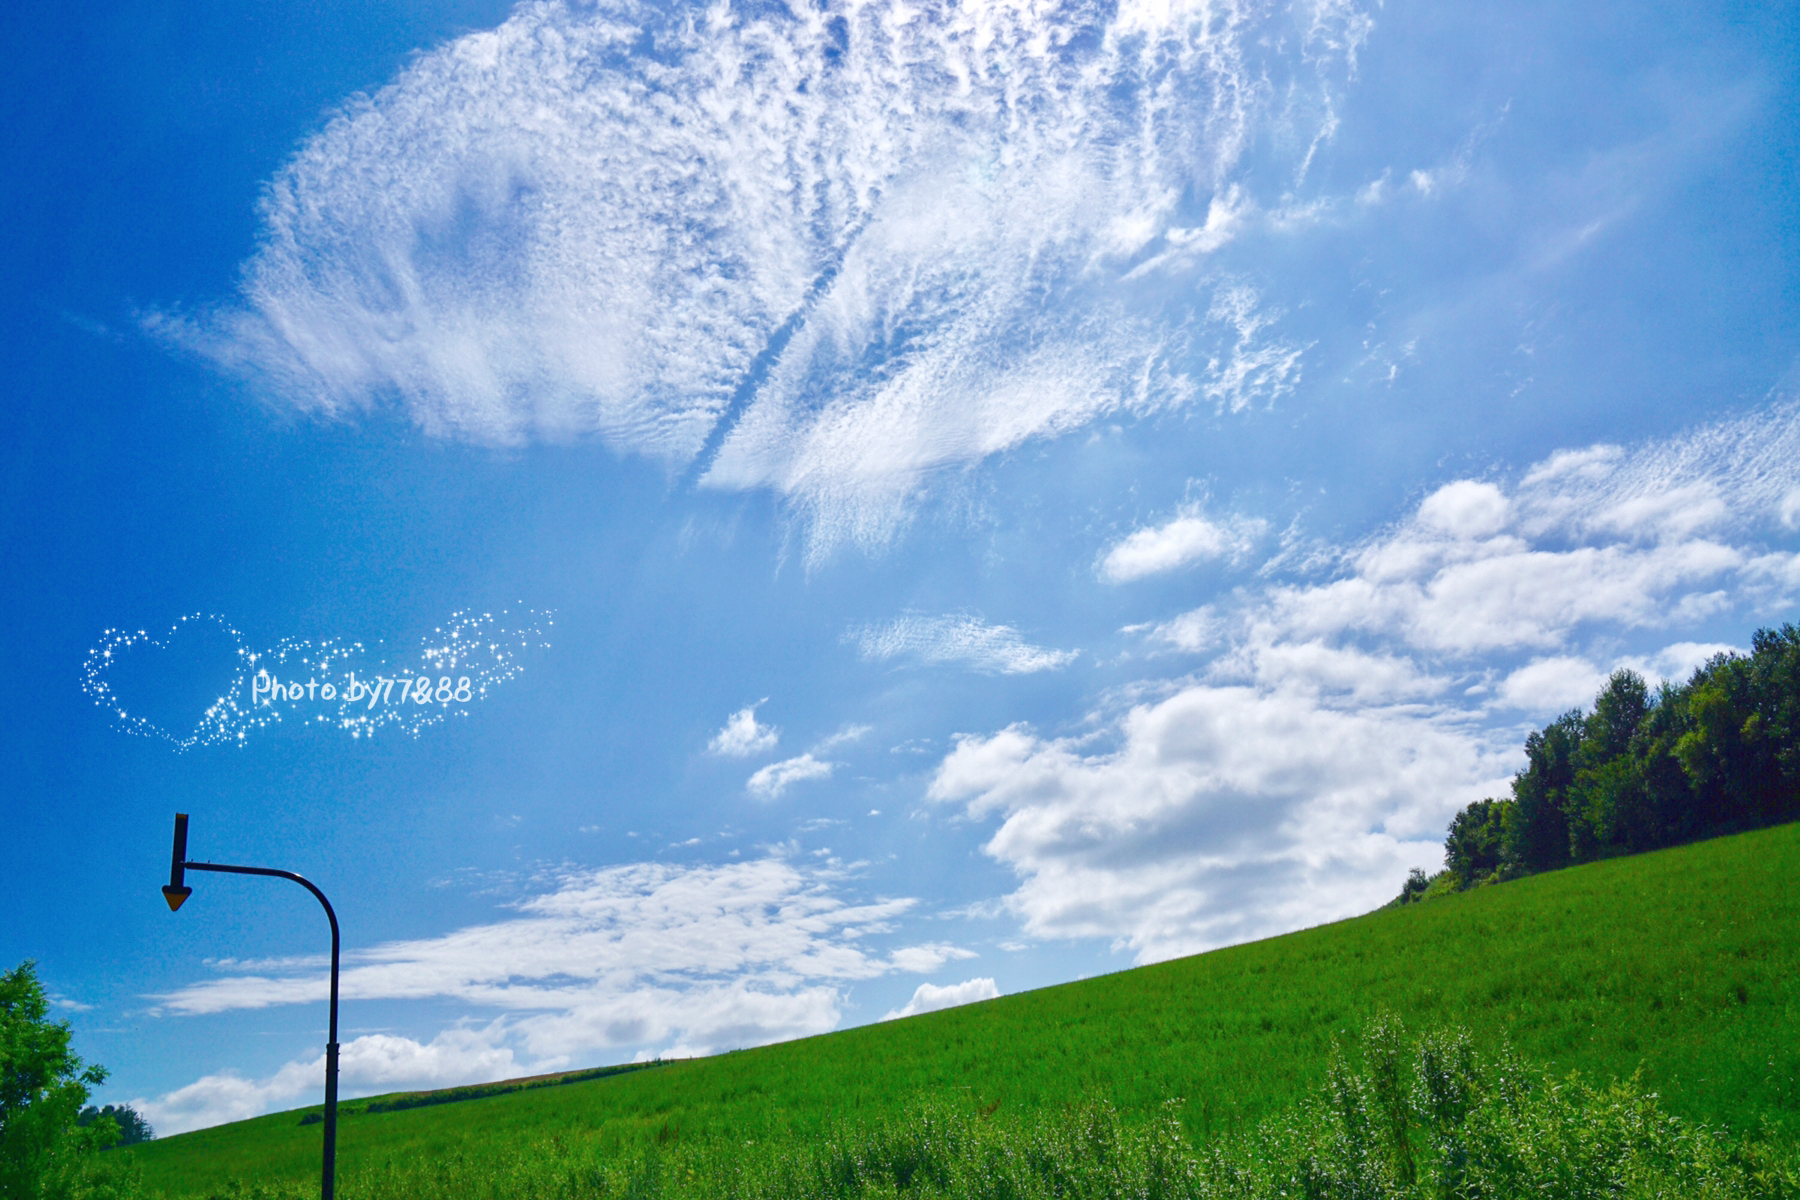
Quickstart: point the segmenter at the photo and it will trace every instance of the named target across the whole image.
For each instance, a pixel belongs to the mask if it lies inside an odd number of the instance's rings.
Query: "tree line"
[[[1701,666],[1685,684],[1666,682],[1653,691],[1636,671],[1618,670],[1611,675],[1589,711],[1573,709],[1526,737],[1527,765],[1513,778],[1510,796],[1475,801],[1453,817],[1445,844],[1446,868],[1434,877],[1415,869],[1395,903],[1404,904],[1523,875],[1625,854],[1632,854],[1800,818],[1800,629],[1791,623],[1755,632],[1750,654],[1722,653]]]

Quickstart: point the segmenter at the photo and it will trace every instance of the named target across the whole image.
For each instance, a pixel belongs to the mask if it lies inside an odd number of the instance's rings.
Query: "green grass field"
[[[1790,1138],[1800,1129],[1800,824],[1538,876],[1225,950],[882,1025],[578,1083],[402,1111],[346,1115],[340,1122],[340,1172],[512,1154],[553,1141],[601,1149],[650,1141],[759,1140],[816,1133],[840,1121],[884,1121],[924,1097],[1021,1116],[1103,1096],[1129,1117],[1149,1115],[1174,1096],[1187,1133],[1198,1142],[1288,1108],[1321,1081],[1333,1037],[1352,1037],[1368,1014],[1387,1008],[1415,1027],[1462,1024],[1488,1049],[1507,1039],[1524,1058],[1603,1082],[1638,1071],[1671,1113],[1744,1131],[1766,1118]],[[218,1192],[230,1181],[316,1181],[320,1129],[296,1110],[113,1151],[138,1163],[146,1190],[174,1196]]]

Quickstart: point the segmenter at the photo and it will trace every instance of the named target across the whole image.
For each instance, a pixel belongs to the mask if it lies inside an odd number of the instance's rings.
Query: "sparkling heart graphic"
[[[196,613],[181,617],[162,635],[110,629],[89,653],[84,668],[83,690],[100,706],[109,709],[127,732],[167,741],[181,750],[222,740],[224,729],[223,713],[234,708],[245,687],[249,655],[237,630],[215,615]]]
[[[470,716],[470,708],[523,671],[525,656],[547,649],[553,612],[502,610],[498,613],[462,610],[421,638],[416,650],[389,657],[351,640],[284,638],[269,650],[252,650],[223,618],[199,612],[180,618],[163,635],[109,629],[85,658],[83,689],[99,707],[107,709],[126,732],[167,741],[180,752],[197,746],[244,745],[249,738],[279,725],[298,730],[331,729],[360,740],[387,728],[416,737],[428,727]]]

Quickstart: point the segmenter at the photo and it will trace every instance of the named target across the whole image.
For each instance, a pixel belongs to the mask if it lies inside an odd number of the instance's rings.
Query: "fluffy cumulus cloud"
[[[450,998],[495,1013],[486,1024],[447,1030],[429,1043],[380,1034],[345,1043],[342,1071],[349,1094],[454,1083],[555,1069],[620,1050],[679,1056],[771,1042],[830,1030],[841,1020],[845,986],[894,972],[929,974],[971,952],[943,942],[899,942],[897,922],[915,903],[902,897],[855,904],[841,895],[850,879],[840,866],[801,867],[779,857],[746,863],[686,868],[646,863],[563,875],[551,889],[517,903],[515,917],[433,938],[390,943],[348,955],[340,986],[345,1000]],[[319,1064],[299,1061],[260,1081],[231,1074],[208,1076],[178,1091],[143,1101],[143,1111],[170,1132],[245,1116],[306,1094],[319,1078]],[[194,1014],[320,1001],[326,988],[317,963],[260,963],[156,998],[165,1014]]]
[[[968,614],[929,616],[911,614],[887,623],[856,628],[846,634],[845,640],[854,643],[864,661],[879,662],[897,660],[930,665],[956,665],[987,673],[1026,674],[1061,668],[1077,657],[1077,652],[1042,648],[1028,643],[1020,632],[1011,626],[990,624]]]
[[[1467,801],[1504,792],[1528,722],[1589,702],[1612,669],[1678,680],[1728,645],[1671,636],[1726,611],[1763,620],[1785,617],[1799,596],[1787,503],[1800,479],[1800,408],[1776,407],[1632,450],[1608,445],[1554,454],[1516,480],[1456,480],[1430,491],[1409,516],[1358,545],[1306,558],[1327,565],[1318,577],[1281,578],[1279,559],[1264,570],[1266,581],[1187,613],[1128,629],[1155,653],[1198,656],[1201,665],[1175,681],[1144,680],[1101,730],[1102,740],[1046,737],[1023,725],[962,738],[936,768],[929,796],[997,826],[984,849],[1020,878],[1008,902],[1030,932],[1043,937],[1107,937],[1145,962],[1360,912],[1391,896],[1408,867],[1436,867],[1447,818]],[[1153,564],[1178,557],[1152,553],[1189,515],[1116,545]],[[1177,535],[1210,546],[1201,530]],[[1625,651],[1627,636],[1652,649]]]
[[[1609,626],[1630,629],[1670,629],[1744,603],[1760,613],[1780,612],[1795,600],[1794,554],[1767,545],[1766,538],[1782,531],[1782,510],[1800,467],[1800,414],[1784,406],[1630,451],[1612,445],[1560,452],[1531,468],[1511,490],[1493,482],[1455,481],[1427,495],[1412,518],[1347,553],[1339,579],[1274,588],[1267,598],[1272,626],[1288,637],[1327,638],[1362,634],[1391,640],[1421,654],[1453,659],[1521,651],[1554,652],[1589,630]]]
[[[1248,553],[1267,523],[1243,518],[1220,521],[1208,518],[1197,505],[1187,505],[1168,523],[1134,532],[1109,549],[1099,562],[1100,577],[1119,584],[1178,569],[1208,559],[1239,558]]]
[[[1502,704],[1540,716],[1558,713],[1589,704],[1613,670],[1630,669],[1650,680],[1684,680],[1712,657],[1738,649],[1726,643],[1677,642],[1666,646],[1652,654],[1616,656],[1604,666],[1589,658],[1577,655],[1559,655],[1537,658],[1507,674],[1497,687],[1497,697]]]
[[[1131,710],[1120,722],[1121,745],[1110,753],[1086,754],[1072,742],[1041,739],[1023,726],[962,740],[940,766],[929,790],[935,800],[963,803],[971,817],[999,816],[1001,824],[985,849],[1023,877],[1009,903],[1030,932],[1042,936],[1110,938],[1147,962],[1365,911],[1388,897],[1408,868],[1434,859],[1448,813],[1501,783],[1508,761],[1461,728],[1402,709],[1344,708],[1289,690],[1197,685]]]
[[[779,730],[775,727],[759,724],[755,711],[766,699],[732,713],[725,726],[709,742],[709,749],[712,754],[730,757],[749,757],[773,750],[779,741]]]
[[[995,998],[1001,994],[993,978],[979,977],[956,984],[941,986],[928,983],[920,984],[907,1004],[884,1015],[883,1020],[891,1020]]]
[[[586,436],[698,471],[714,488],[771,488],[811,516],[816,545],[888,537],[927,475],[1113,414],[1203,401],[1234,409],[1293,389],[1302,358],[1251,283],[1213,273],[1207,258],[1261,218],[1253,183],[1279,197],[1335,126],[1334,106],[1371,22],[1350,4],[1001,3],[918,7],[898,2],[750,6],[537,0],[498,26],[420,56],[389,86],[344,110],[281,170],[266,193],[262,236],[237,304],[196,316],[161,313],[150,324],[302,409],[336,415],[395,399],[429,432],[491,444]],[[1287,159],[1248,170],[1251,146]]]

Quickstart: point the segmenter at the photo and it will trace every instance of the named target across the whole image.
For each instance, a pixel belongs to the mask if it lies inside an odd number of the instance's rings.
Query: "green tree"
[[[1576,773],[1565,801],[1572,862],[1584,862],[1623,849],[1627,832],[1646,803],[1638,760],[1630,753],[1634,738],[1652,707],[1651,694],[1643,678],[1635,672],[1623,669],[1614,672],[1596,699],[1594,710],[1582,722],[1582,740],[1571,761]]]
[[[1789,622],[1778,629],[1759,629],[1753,637],[1753,657],[1764,696],[1763,706],[1771,736],[1784,746],[1778,757],[1785,778],[1791,783],[1800,783],[1800,628]]]
[[[1579,709],[1563,715],[1542,730],[1528,735],[1525,748],[1529,765],[1512,781],[1513,803],[1507,807],[1504,845],[1508,864],[1528,872],[1554,869],[1567,865],[1571,851],[1566,807],[1569,789],[1574,782],[1577,756],[1586,729]]]
[[[1664,683],[1653,694],[1641,676],[1629,670],[1615,671],[1596,699],[1592,713],[1572,710],[1526,738],[1527,766],[1513,780],[1511,800],[1485,800],[1468,806],[1454,818],[1446,839],[1447,882],[1462,890],[1486,880],[1551,869],[1616,853],[1634,853],[1800,818],[1800,627],[1790,624],[1755,632],[1751,655],[1716,654],[1684,684]],[[1431,898],[1430,880],[1410,879],[1397,903]]]
[[[1664,683],[1633,739],[1630,753],[1635,762],[1638,806],[1621,814],[1620,833],[1626,852],[1635,853],[1688,841],[1701,834],[1703,823],[1692,782],[1674,751],[1682,738],[1692,727],[1690,707],[1691,686]]]
[[[50,1021],[46,996],[35,972],[35,964],[29,960],[0,977],[0,1195],[9,1200],[60,1200],[74,1189],[90,1152],[110,1144],[119,1136],[118,1126],[108,1117],[83,1128],[77,1120],[91,1088],[105,1080],[104,1068],[84,1064],[70,1049],[71,1032],[67,1023]]]
[[[1504,847],[1505,811],[1510,801],[1485,799],[1470,804],[1453,818],[1446,841],[1446,867],[1456,879],[1459,888],[1466,889],[1492,876],[1502,866]]]

